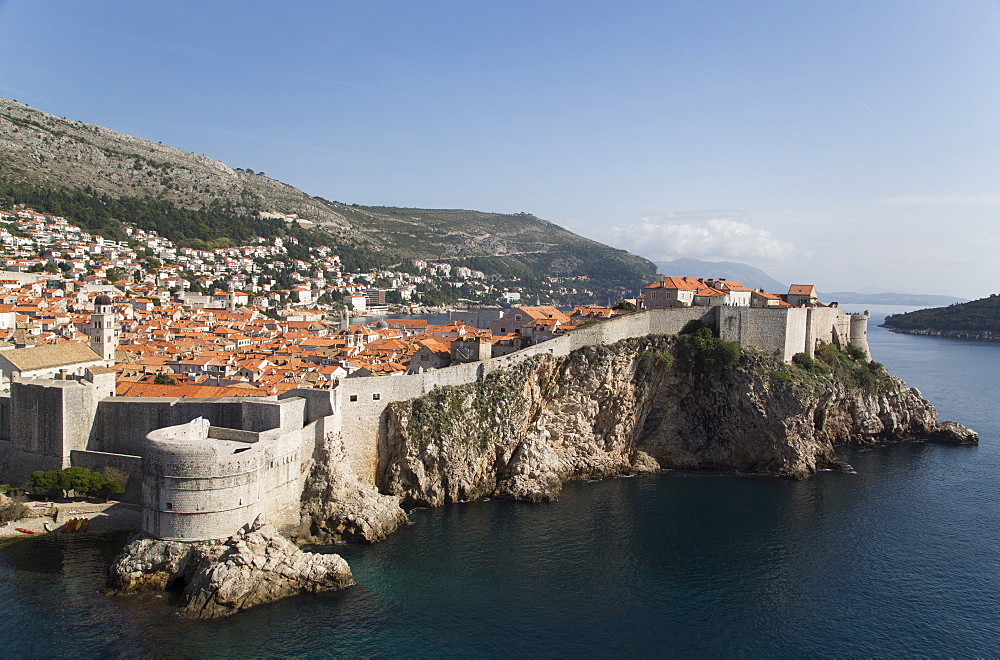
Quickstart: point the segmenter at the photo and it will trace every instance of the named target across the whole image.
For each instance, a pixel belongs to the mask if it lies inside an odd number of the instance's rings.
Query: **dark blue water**
[[[412,513],[415,524],[375,546],[342,546],[360,584],[341,592],[289,599],[216,622],[190,622],[170,615],[169,598],[108,598],[96,594],[117,539],[49,537],[0,550],[0,600],[7,610],[0,623],[6,654],[75,656],[112,655],[582,656],[655,655],[997,655],[1000,651],[1000,466],[997,370],[1000,344],[898,335],[876,328],[874,318],[870,335],[874,356],[937,404],[941,414],[980,430],[983,444],[974,448],[916,443],[842,452],[858,474],[822,473],[802,482],[686,472],[568,485],[560,502],[536,505],[492,500]]]

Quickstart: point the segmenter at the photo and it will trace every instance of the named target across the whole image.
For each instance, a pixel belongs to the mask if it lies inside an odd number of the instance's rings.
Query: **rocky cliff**
[[[335,434],[326,438],[319,452],[303,492],[301,526],[292,537],[301,543],[379,542],[400,526],[409,524],[409,519],[400,506],[398,498],[382,494],[372,485],[361,482],[352,470],[341,439]]]
[[[712,338],[704,332],[680,337],[655,336],[584,348],[562,358],[542,355],[468,385],[440,388],[416,400],[390,404],[387,423],[387,452],[380,464],[379,487],[408,501],[432,506],[489,496],[538,501],[555,498],[564,481],[574,478],[670,469],[712,469],[802,478],[834,462],[835,446],[921,439],[974,444],[979,436],[954,423],[939,423],[933,406],[879,365],[825,345],[818,360],[802,359],[790,366],[764,354]]]

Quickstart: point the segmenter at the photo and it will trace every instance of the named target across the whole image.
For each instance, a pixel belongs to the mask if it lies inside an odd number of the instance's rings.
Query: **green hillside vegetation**
[[[940,308],[934,308],[887,316],[883,325],[886,327],[906,331],[922,331],[966,333],[970,335],[981,335],[1000,336],[1000,297],[993,293],[990,297]]]
[[[122,222],[153,230],[181,246],[208,249],[244,244],[252,238],[296,237],[299,249],[288,249],[292,259],[309,246],[328,245],[350,271],[357,272],[405,264],[412,258],[446,261],[455,265],[465,265],[505,279],[503,284],[548,290],[547,278],[586,278],[577,282],[558,281],[557,286],[604,298],[631,295],[655,278],[655,266],[648,260],[585,238],[527,213],[505,214],[465,210],[400,208],[347,204],[310,195],[249,168],[233,168],[208,157],[43,112],[0,97],[0,140],[5,146],[0,158],[0,205],[24,204],[40,211],[64,216],[89,231],[116,240],[123,240]]]
[[[86,231],[114,240],[126,240],[121,221],[126,221],[141,229],[155,231],[182,246],[208,249],[230,247],[246,242],[255,237],[269,238],[293,235],[308,245],[315,240],[296,224],[288,224],[279,219],[265,218],[243,212],[230,203],[217,200],[208,206],[197,209],[182,208],[167,200],[135,197],[114,197],[104,194],[96,194],[90,187],[79,190],[60,189],[0,180],[0,208],[9,208],[16,204],[23,204],[38,211],[70,218]]]
[[[655,266],[648,260],[580,236],[528,213],[504,214],[465,210],[351,206],[328,202],[355,227],[364,230],[371,243],[381,239],[387,250],[404,258],[420,258],[447,261],[456,266],[464,266],[490,274],[518,278],[530,289],[548,276],[563,278],[584,276],[591,280],[589,287],[616,293],[633,292],[655,279]]]

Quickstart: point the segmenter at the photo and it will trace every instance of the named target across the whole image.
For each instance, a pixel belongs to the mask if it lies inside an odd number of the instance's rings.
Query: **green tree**
[[[95,472],[83,467],[73,466],[62,470],[50,471],[36,471],[31,474],[32,491],[43,494],[59,492],[63,498],[68,497],[69,490],[81,495],[103,491],[110,487],[107,478],[99,472]]]
[[[177,381],[167,374],[162,373],[157,375],[154,379],[154,384],[163,385],[176,385]]]
[[[112,466],[108,466],[103,469],[101,474],[104,478],[103,486],[100,490],[104,493],[106,503],[112,497],[110,496],[124,493],[129,479],[128,473]]]
[[[64,490],[71,490],[79,494],[86,494],[103,490],[105,479],[101,474],[82,467],[74,466],[65,469],[61,471],[60,480]]]
[[[58,471],[35,471],[31,473],[31,487],[33,492],[39,494],[46,494],[58,491],[63,491],[59,479]]]

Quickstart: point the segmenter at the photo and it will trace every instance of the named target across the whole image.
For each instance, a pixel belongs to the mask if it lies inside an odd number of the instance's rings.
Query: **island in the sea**
[[[795,284],[783,295],[748,289],[733,281],[669,276],[651,284],[635,300],[636,311],[615,315],[601,313],[574,325],[555,307],[512,307],[493,319],[470,312],[469,321],[489,328],[492,341],[477,333],[450,342],[449,359],[426,343],[403,375],[340,378],[323,387],[295,387],[267,397],[114,397],[116,372],[110,368],[118,339],[115,300],[98,293],[89,322],[90,344],[61,344],[0,351],[0,373],[4,374],[2,476],[17,481],[33,471],[71,466],[112,466],[127,473],[143,509],[142,532],[114,563],[108,587],[114,594],[184,585],[184,614],[197,617],[220,616],[294,593],[350,585],[350,568],[337,555],[304,553],[287,539],[303,544],[379,540],[408,521],[403,505],[437,506],[489,496],[532,501],[552,500],[566,480],[672,469],[709,469],[802,478],[822,468],[838,468],[835,447],[917,439],[966,444],[978,442],[977,434],[951,422],[940,422],[932,405],[869,358],[866,314],[852,314],[820,302],[814,286]]]
[[[986,298],[942,307],[925,309],[887,316],[882,326],[895,332],[919,335],[926,335],[985,340],[1000,340],[1000,296],[994,294]]]

